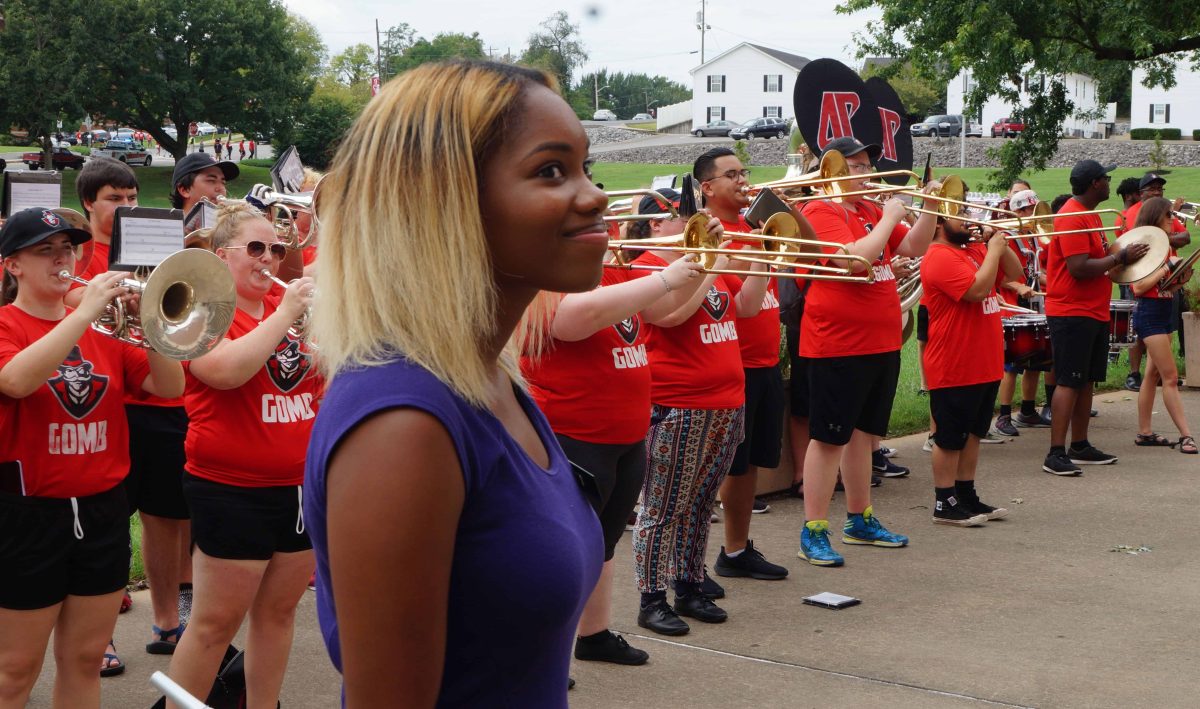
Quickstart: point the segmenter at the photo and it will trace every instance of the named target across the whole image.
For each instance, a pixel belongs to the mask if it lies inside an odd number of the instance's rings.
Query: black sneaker
[[[881,451],[874,451],[872,455],[872,463],[873,473],[885,478],[902,477],[906,476],[910,474],[909,468],[892,463]]]
[[[1079,476],[1083,471],[1064,453],[1051,452],[1047,455],[1043,464],[1043,469],[1045,472],[1061,476]]]
[[[725,592],[722,586],[710,577],[705,568],[704,575],[704,579],[700,586],[700,590],[703,595],[711,599],[720,599],[725,597]]]
[[[993,507],[984,503],[977,497],[972,500],[964,500],[960,501],[960,506],[969,511],[975,514],[980,514],[986,516],[989,521],[1001,519],[1005,518],[1010,512],[1005,508],[999,508]]]
[[[684,635],[690,631],[690,626],[678,616],[665,599],[659,599],[650,605],[641,608],[638,615],[637,622],[639,626],[663,635],[674,636]]]
[[[752,514],[762,514],[770,512],[771,508],[768,503],[758,498],[755,498],[752,510]]]
[[[710,599],[701,593],[687,596],[677,596],[674,605],[674,612],[680,616],[692,617],[706,623],[721,623],[727,621],[727,613],[719,607]]]
[[[1049,405],[1044,405],[1038,414],[1044,422],[1045,422],[1046,426],[1050,426],[1052,419],[1052,414],[1051,409]]]
[[[778,580],[786,578],[788,574],[788,569],[778,565],[768,562],[762,554],[754,548],[753,541],[749,540],[741,553],[732,558],[726,555],[725,548],[722,547],[714,567],[717,574],[723,577],[747,577],[763,580]]]
[[[995,421],[991,429],[996,435],[1007,437],[1015,437],[1020,435],[1014,426],[1011,415],[999,415]]]
[[[789,497],[800,499],[804,499],[803,482],[800,482],[794,482],[790,487],[788,493]]]
[[[1124,385],[1124,389],[1131,391],[1139,391],[1142,383],[1142,374],[1136,371],[1130,373],[1126,378]]]
[[[646,663],[649,656],[647,652],[630,646],[623,637],[608,630],[591,636],[577,637],[574,653],[575,660],[606,662],[624,665],[641,665]]]
[[[1041,415],[1036,413],[1032,414],[1026,414],[1019,412],[1011,416],[1013,424],[1019,428],[1041,428],[1050,427],[1049,420]]]
[[[1115,456],[1105,453],[1090,445],[1082,449],[1068,448],[1068,455],[1071,462],[1077,465],[1106,465],[1116,463],[1119,459]]]
[[[936,524],[942,524],[966,527],[983,525],[988,519],[986,515],[976,513],[959,504],[956,498],[952,496],[947,501],[936,500],[932,521]]]

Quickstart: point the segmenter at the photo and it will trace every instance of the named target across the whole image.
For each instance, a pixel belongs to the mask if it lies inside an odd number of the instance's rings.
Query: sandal
[[[1174,446],[1169,440],[1155,433],[1145,434],[1137,433],[1135,440],[1135,445],[1140,446]]]
[[[113,653],[105,652],[103,655],[103,666],[100,670],[100,677],[110,677],[122,674],[125,670],[125,664],[120,659],[116,653],[115,646],[110,638],[109,647],[113,648]]]
[[[1177,444],[1181,453],[1188,454],[1196,454],[1200,451],[1197,447],[1195,440],[1192,436],[1184,436],[1179,439]]]
[[[183,625],[167,630],[162,630],[157,625],[152,625],[153,633],[157,635],[157,639],[152,641],[146,645],[146,653],[154,655],[173,655],[184,629]],[[175,640],[167,640],[167,638],[174,636]]]

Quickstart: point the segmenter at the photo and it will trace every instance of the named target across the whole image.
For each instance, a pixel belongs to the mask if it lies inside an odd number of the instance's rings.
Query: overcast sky
[[[341,0],[283,0],[288,7],[317,26],[332,56],[357,42],[374,46],[376,18],[381,29],[406,22],[421,36],[431,38],[439,32],[479,33],[485,45],[499,56],[510,50],[518,54],[539,24],[557,9],[566,10],[572,22],[580,26],[581,37],[590,56],[583,73],[600,68],[618,71],[660,74],[690,86],[689,70],[699,64],[700,33],[695,26],[700,0],[609,0],[605,2],[566,0],[560,4],[534,0]],[[851,35],[865,23],[880,16],[876,11],[848,16],[835,13],[835,0],[812,0],[806,3],[756,3],[745,0],[708,0],[706,19],[711,29],[706,35],[705,56],[708,60],[746,40],[811,58],[832,57],[856,68]]]

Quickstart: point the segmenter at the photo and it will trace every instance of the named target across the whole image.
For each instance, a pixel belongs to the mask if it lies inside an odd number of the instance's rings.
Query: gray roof
[[[794,54],[756,44],[748,43],[751,46],[768,55],[800,71],[804,66],[811,61],[807,58]]]

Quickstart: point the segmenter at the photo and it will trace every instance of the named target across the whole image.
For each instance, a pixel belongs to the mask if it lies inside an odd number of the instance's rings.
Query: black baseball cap
[[[1167,182],[1165,178],[1154,172],[1147,172],[1139,181],[1138,186],[1140,190],[1145,188],[1157,182],[1163,185]]]
[[[7,258],[19,250],[39,243],[59,233],[68,234],[73,245],[79,245],[92,239],[90,232],[73,225],[68,219],[49,208],[34,207],[22,210],[10,216],[0,231],[0,258]]]
[[[661,201],[650,195],[645,195],[639,203],[638,212],[640,214],[662,213],[667,211]],[[669,188],[661,188],[655,191],[660,194],[676,208],[679,206],[681,194],[676,190]]]
[[[178,160],[175,165],[172,177],[172,186],[177,186],[184,177],[210,167],[216,167],[220,168],[226,180],[230,181],[237,178],[240,173],[238,166],[233,161],[218,161],[210,154],[206,152],[193,152]]]
[[[869,158],[873,163],[878,160],[882,153],[882,148],[874,144],[864,144],[852,136],[844,136],[835,139],[826,145],[823,150],[822,154],[831,150],[836,150],[841,153],[844,157],[850,157],[866,150]]]
[[[1074,186],[1085,186],[1096,180],[1106,176],[1118,166],[1115,164],[1105,166],[1095,160],[1089,159],[1085,159],[1076,163],[1070,174],[1070,183]]]

